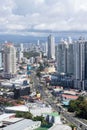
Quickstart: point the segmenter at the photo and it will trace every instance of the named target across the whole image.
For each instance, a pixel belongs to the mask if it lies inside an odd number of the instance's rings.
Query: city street
[[[51,105],[51,107],[62,115],[67,121],[68,122],[72,123],[76,126],[77,126],[78,129],[76,130],[86,130],[87,126],[87,124],[84,123],[75,117],[71,114],[63,110],[62,107],[60,108],[61,107],[56,104],[54,99],[52,98],[55,98],[51,96],[53,95],[50,96],[48,91],[45,87],[44,89],[45,86],[42,84],[40,84],[39,80],[36,76],[34,72],[32,75],[33,83],[34,86],[32,86],[36,89],[35,90],[40,92],[41,94],[42,99],[47,102],[47,103]]]

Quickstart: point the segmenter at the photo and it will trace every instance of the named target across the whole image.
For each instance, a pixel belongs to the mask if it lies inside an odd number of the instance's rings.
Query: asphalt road
[[[63,110],[58,106],[57,106],[55,102],[54,104],[54,101],[52,97],[49,97],[49,93],[45,92],[44,85],[41,85],[38,78],[37,78],[35,74],[32,74],[32,78],[34,83],[33,83],[35,90],[40,92],[43,99],[50,104],[52,108],[56,110],[56,111],[61,113],[61,115],[65,117],[67,121],[72,123],[76,125],[77,126],[77,130],[86,130],[87,128],[87,124],[84,123],[72,115],[67,112]]]

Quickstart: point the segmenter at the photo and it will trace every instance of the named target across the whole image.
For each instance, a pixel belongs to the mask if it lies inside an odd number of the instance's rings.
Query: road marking
[[[87,126],[86,124],[81,121],[77,119],[74,120],[76,120],[82,124],[86,126]]]

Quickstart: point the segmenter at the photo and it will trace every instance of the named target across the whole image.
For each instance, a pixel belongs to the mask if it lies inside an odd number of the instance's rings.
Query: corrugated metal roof
[[[17,111],[21,111],[28,112],[29,111],[28,107],[24,105],[19,105],[21,106],[16,106],[8,107],[4,108],[7,110]]]
[[[1,115],[0,116],[0,121],[1,121],[11,116],[16,115],[14,113],[10,114],[5,113]]]
[[[41,122],[37,121],[39,122],[34,122],[34,121],[27,119],[25,119],[23,120],[11,125],[6,126],[8,127],[3,128],[3,130],[11,130],[9,129],[14,130],[26,130],[24,129],[29,128],[29,130],[31,130],[30,128],[32,127],[32,130],[33,130],[33,127],[36,125],[38,125],[36,124]]]
[[[12,117],[14,118],[7,118],[2,121],[5,122],[14,123],[25,119],[23,118],[18,118]]]

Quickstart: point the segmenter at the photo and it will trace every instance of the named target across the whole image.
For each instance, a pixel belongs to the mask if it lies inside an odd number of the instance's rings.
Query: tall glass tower
[[[49,35],[48,38],[48,59],[55,59],[55,38],[51,35]]]

